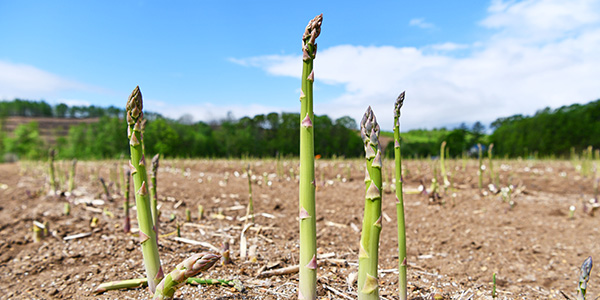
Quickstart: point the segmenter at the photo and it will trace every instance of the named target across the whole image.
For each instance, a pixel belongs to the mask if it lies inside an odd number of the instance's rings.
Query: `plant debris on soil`
[[[570,161],[548,160],[498,160],[493,163],[499,175],[499,189],[513,185],[510,201],[488,189],[489,175],[485,173],[485,191],[478,190],[477,161],[447,160],[446,165],[452,187],[438,189],[441,197],[430,197],[418,190],[422,181],[428,189],[438,160],[404,160],[404,177],[409,299],[492,299],[492,277],[496,272],[498,299],[564,299],[563,294],[574,296],[581,262],[599,252],[598,216],[590,215],[589,200],[594,197],[594,177],[582,175],[579,167]],[[226,241],[230,246],[232,264],[219,263],[199,277],[241,281],[244,289],[220,285],[184,285],[175,295],[180,299],[296,299],[299,275],[293,270],[298,260],[298,160],[164,160],[158,172],[158,196],[160,208],[159,251],[165,273],[193,253],[219,250]],[[0,299],[147,299],[152,297],[145,287],[94,293],[97,286],[104,282],[145,277],[137,234],[136,208],[131,209],[132,233],[123,233],[123,197],[117,173],[117,166],[127,164],[123,161],[78,162],[75,181],[76,189],[70,194],[64,192],[69,161],[55,163],[62,191],[50,193],[46,162],[25,162],[0,165]],[[316,161],[317,206],[318,288],[319,299],[357,299],[355,276],[364,202],[364,160],[333,160]],[[395,198],[392,188],[393,160],[385,160],[384,172],[386,176],[382,206],[384,216],[379,258],[381,299],[397,299],[398,263]],[[248,181],[244,171],[249,164],[252,171],[255,224],[245,218],[248,199]],[[593,299],[600,294],[600,273],[592,270],[587,297]],[[33,221],[47,224],[48,235],[38,242],[33,242]],[[239,259],[242,234],[247,244],[247,260]],[[106,197],[99,177],[106,181],[110,196]],[[191,210],[192,222],[185,222],[185,208]],[[198,218],[198,204],[204,207],[203,219]],[[69,215],[64,214],[65,202],[71,206]],[[174,235],[179,222],[181,239]],[[570,206],[576,208],[570,216]]]

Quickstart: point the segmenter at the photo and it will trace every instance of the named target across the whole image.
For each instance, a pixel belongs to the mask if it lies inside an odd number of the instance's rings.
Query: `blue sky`
[[[322,33],[317,40],[319,51],[315,65],[315,112],[337,118],[348,114],[359,121],[368,104],[372,106],[384,129],[391,129],[393,103],[397,94],[406,89],[407,96],[402,113],[402,129],[429,128],[481,121],[488,124],[497,118],[518,113],[530,114],[543,107],[589,102],[600,97],[600,0],[456,1],[326,1],[322,3],[277,1],[0,1],[0,99],[43,99],[51,103],[88,104],[124,107],[127,96],[136,85],[140,85],[147,109],[174,118],[190,113],[196,120],[208,121],[223,118],[230,110],[236,118],[261,113],[299,111],[301,36],[308,21],[320,12],[324,14]]]

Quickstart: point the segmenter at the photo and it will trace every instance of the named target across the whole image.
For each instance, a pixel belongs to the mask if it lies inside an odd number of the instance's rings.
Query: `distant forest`
[[[419,157],[438,156],[441,142],[447,141],[450,157],[473,155],[475,146],[480,142],[485,147],[493,142],[495,157],[566,156],[574,151],[579,152],[588,147],[600,148],[600,99],[584,105],[575,104],[554,109],[546,108],[531,116],[518,115],[498,119],[491,124],[492,135],[487,135],[485,126],[478,121],[470,127],[465,124],[453,129],[413,130],[401,134],[402,153],[404,157]],[[128,153],[124,110],[116,107],[51,105],[43,101],[32,101],[16,99],[12,101],[0,101],[0,159],[6,160],[23,159],[44,159],[50,147],[58,150],[59,159],[96,159],[117,158]],[[299,113],[273,113],[237,119],[230,117],[212,122],[192,122],[188,115],[175,121],[153,112],[145,112],[146,124],[144,138],[147,154],[159,153],[166,157],[194,158],[199,157],[252,157],[297,156],[299,152],[299,132],[298,125],[300,118]],[[327,116],[315,116],[315,153],[324,157],[358,157],[362,155],[363,149],[356,121],[348,116],[333,120]],[[5,125],[8,118],[17,116],[36,118],[64,118],[77,119],[98,118],[98,122],[74,123],[49,139],[36,121],[21,124],[9,130]],[[393,154],[392,132],[381,132],[387,157]]]

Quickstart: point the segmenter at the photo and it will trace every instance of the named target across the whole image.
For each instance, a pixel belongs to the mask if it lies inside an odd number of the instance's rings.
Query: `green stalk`
[[[590,255],[583,263],[581,267],[581,271],[579,279],[578,288],[577,300],[585,300],[585,297],[587,289],[587,284],[589,280],[590,273],[593,265],[592,261],[592,257]]]
[[[55,149],[51,149],[49,152],[49,173],[50,187],[52,194],[55,194],[57,189],[56,185],[55,172],[54,162],[56,153]]]
[[[480,143],[477,144],[478,150],[478,186],[480,193],[480,195],[483,191],[483,172],[482,165],[483,167],[482,156],[482,147]]]
[[[396,203],[398,239],[399,279],[399,300],[407,300],[407,269],[406,246],[406,240],[405,221],[403,197],[403,183],[402,174],[401,153],[400,142],[399,119],[401,114],[400,112],[405,96],[405,92],[402,92],[396,100],[394,114],[394,139],[395,165],[396,187],[396,195],[397,203]]]
[[[207,270],[211,267],[220,259],[220,255],[209,253],[198,253],[200,254],[195,254],[185,260],[176,266],[174,270],[168,274],[157,286],[153,298],[154,300],[173,299],[174,294],[178,287],[187,282],[187,279],[203,271]]]
[[[129,211],[130,205],[129,201],[130,195],[130,185],[131,171],[127,170],[123,173],[125,173],[124,184],[123,189],[124,187],[124,205],[123,203],[124,209],[125,218],[124,221],[124,231],[125,233],[129,233],[131,228],[130,221],[130,216]]]
[[[488,152],[489,165],[490,183],[492,184],[496,187],[500,186],[496,179],[497,177],[494,172],[493,165],[493,152],[492,152],[494,144],[492,143],[489,145]]]
[[[103,293],[110,290],[129,289],[137,288],[147,286],[147,278],[136,278],[132,279],[117,281],[107,282],[99,285],[94,292],[98,294]],[[190,277],[186,279],[186,283],[193,285],[213,285],[232,286],[239,290],[243,289],[242,281],[236,280],[215,279],[207,278],[202,278]]]
[[[141,131],[141,126],[143,118],[143,105],[142,96],[138,86],[137,86],[129,97],[126,108],[127,112],[128,133],[128,137],[130,141],[130,153],[131,157],[130,164],[133,179],[140,239],[144,263],[149,284],[150,291],[154,293],[157,284],[162,280],[164,275],[162,270],[158,251],[156,230],[154,226],[148,194],[148,184],[145,158],[143,154],[143,143]]]
[[[151,208],[153,222],[156,228],[157,236],[159,231],[159,220],[157,194],[157,173],[159,165],[159,154],[156,154],[152,159],[152,169],[151,182],[152,184],[150,192]]]
[[[308,24],[302,38],[303,44],[303,68],[302,75],[300,128],[300,164],[299,209],[300,249],[299,266],[299,299],[316,300],[316,270],[317,266],[316,255],[316,226],[315,193],[314,150],[314,131],[313,122],[314,118],[313,107],[313,86],[314,78],[313,61],[316,56],[317,46],[315,42],[320,33],[323,18],[322,14],[312,19]]]
[[[449,187],[450,183],[448,179],[446,170],[445,165],[445,157],[446,151],[445,151],[447,143],[445,142],[447,141],[443,141],[441,145],[440,156],[440,166],[443,178],[443,184],[444,188],[445,188]]]
[[[498,295],[497,296],[496,283],[496,273],[493,273],[493,281],[492,294],[492,298],[495,299],[496,299]]]
[[[363,140],[365,149],[366,166],[365,179],[366,190],[364,214],[362,231],[360,243],[359,256],[358,283],[358,295],[360,300],[364,300],[379,299],[378,270],[378,250],[381,227],[381,218],[382,178],[381,171],[382,165],[381,161],[382,153],[379,138],[380,129],[375,116],[370,106],[369,106],[361,122],[361,136]]]
[[[75,159],[73,159],[71,167],[69,173],[68,192],[70,193],[73,191],[74,187],[74,181],[76,166],[77,160]]]
[[[253,224],[255,221],[254,214],[254,210],[252,192],[252,181],[251,183],[252,172],[250,169],[250,165],[247,166],[246,174],[248,179],[249,195],[249,200],[247,208],[246,217],[246,223],[248,219],[250,216]]]

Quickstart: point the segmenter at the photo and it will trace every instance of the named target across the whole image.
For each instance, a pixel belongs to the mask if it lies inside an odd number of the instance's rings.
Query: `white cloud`
[[[347,114],[359,121],[368,104],[372,106],[384,129],[391,129],[393,101],[402,90],[407,91],[401,122],[404,129],[439,126],[479,120],[488,124],[497,118],[519,113],[530,114],[546,106],[554,107],[575,103],[582,103],[600,98],[600,85],[596,82],[600,75],[600,33],[600,1],[580,0],[565,1],[551,0],[527,0],[519,2],[493,1],[488,10],[488,16],[479,24],[494,31],[488,38],[471,43],[475,47],[450,42],[418,48],[341,45],[319,50],[315,65],[316,84],[332,84],[344,86],[344,93],[336,98],[322,99],[316,94],[315,113],[339,117]],[[235,61],[240,64],[260,68],[273,75],[300,77],[301,56],[268,55]],[[468,49],[468,55],[457,57],[446,51]],[[415,25],[422,23],[423,19],[414,21]]]
[[[11,100],[15,98],[21,98],[34,100],[56,96],[58,92],[72,90],[86,90],[92,88],[84,84],[71,80],[62,77],[29,65],[21,64],[17,64],[0,60],[0,99]]]
[[[409,21],[409,25],[421,28],[426,29],[434,28],[436,26],[432,23],[427,22],[422,18],[414,18]]]

